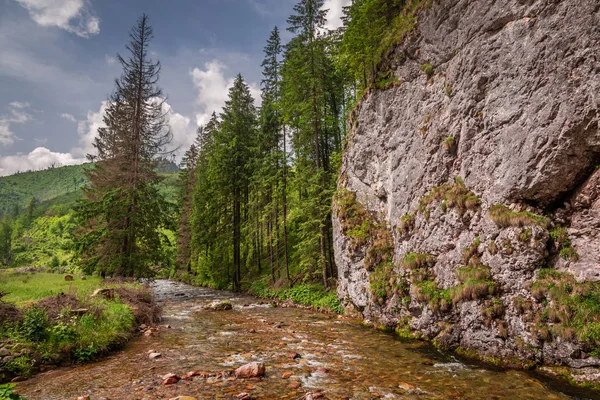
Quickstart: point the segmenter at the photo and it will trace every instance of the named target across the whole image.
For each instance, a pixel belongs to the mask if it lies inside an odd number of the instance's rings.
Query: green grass
[[[538,279],[532,285],[532,292],[534,296],[542,306],[536,314],[536,321],[540,327],[548,328],[535,332],[542,340],[549,340],[553,337],[561,337],[568,341],[577,339],[589,347],[588,351],[596,357],[600,356],[600,282],[577,282],[571,274],[565,273],[550,269],[541,269],[538,274]]]
[[[144,288],[134,283],[123,283],[103,285],[100,278],[91,277],[85,280],[76,277],[75,281],[65,282],[63,275],[35,273],[0,272],[0,288],[9,294],[2,298],[2,302],[14,302],[21,311],[21,316],[9,323],[0,322],[0,342],[9,339],[23,348],[29,349],[29,353],[24,353],[3,366],[4,372],[0,367],[0,382],[8,376],[29,376],[36,372],[28,354],[38,353],[46,362],[52,363],[56,360],[83,362],[90,361],[127,341],[131,335],[136,324],[137,317],[146,319],[148,310],[144,307],[150,307],[151,299],[143,300],[147,295]],[[116,287],[115,299],[108,299],[100,296],[93,298],[89,296],[95,289],[101,287]],[[54,297],[62,292],[67,295]]]
[[[80,296],[84,296],[90,294],[101,285],[101,278],[97,277],[87,277],[86,280],[82,280],[79,275],[74,275],[74,280],[70,282],[64,280],[64,275],[60,274],[40,273],[10,272],[1,271],[0,274],[0,289],[7,294],[3,299],[5,301],[15,303],[19,305],[39,300],[45,297],[56,295],[60,293],[76,293]]]
[[[419,212],[424,212],[430,204],[436,201],[440,201],[441,202],[440,206],[445,213],[448,208],[455,208],[461,216],[468,210],[477,210],[480,206],[480,199],[471,191],[467,188],[461,177],[457,176],[454,179],[454,184],[447,183],[437,187],[432,188],[429,193],[421,198],[418,209]]]
[[[500,227],[504,228],[512,226],[515,227],[521,227],[531,225],[537,225],[543,228],[550,228],[551,222],[549,218],[526,211],[517,212],[510,209],[506,206],[502,204],[498,204],[489,208],[488,213],[493,222]]]

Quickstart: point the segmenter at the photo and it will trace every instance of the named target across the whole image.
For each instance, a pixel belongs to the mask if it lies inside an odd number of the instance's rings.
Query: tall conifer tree
[[[157,86],[160,70],[160,64],[149,59],[149,45],[153,37],[153,32],[145,13],[130,32],[130,43],[126,46],[128,57],[117,56],[123,70],[121,77],[115,80],[115,88],[103,117],[104,127],[99,129],[94,145],[97,154],[89,157],[97,164],[87,173],[90,185],[85,191],[86,197],[79,205],[77,215],[80,226],[75,236],[75,249],[85,271],[124,276],[146,277],[152,274],[151,267],[163,261],[162,245],[167,239],[160,229],[170,225],[168,216],[169,206],[157,189],[159,178],[155,170],[157,158],[164,155],[164,149],[171,139],[171,134],[167,126],[163,107],[164,99],[161,91]]]

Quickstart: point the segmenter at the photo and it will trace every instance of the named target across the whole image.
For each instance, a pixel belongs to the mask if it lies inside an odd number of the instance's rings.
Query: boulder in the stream
[[[292,352],[288,353],[288,358],[292,360],[298,359],[301,358],[301,355],[296,352]]]
[[[205,308],[212,311],[222,311],[231,310],[234,308],[229,300],[221,300],[219,301],[215,301],[206,307]]]
[[[154,353],[150,353],[148,356],[149,359],[152,360],[159,358],[163,355],[162,354],[157,352],[152,352]]]
[[[235,370],[235,376],[239,378],[247,378],[260,377],[265,375],[265,367],[264,363],[260,362],[252,362],[242,366]]]

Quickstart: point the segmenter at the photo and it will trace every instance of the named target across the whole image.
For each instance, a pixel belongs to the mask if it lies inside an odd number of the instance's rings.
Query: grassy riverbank
[[[65,281],[63,275],[39,273],[0,272],[0,287],[3,295],[0,299],[0,362],[0,382],[5,382],[17,377],[27,377],[38,371],[48,369],[56,365],[90,361],[125,343],[130,337],[138,324],[156,322],[158,311],[148,288],[129,282],[107,282],[97,278],[82,279],[76,276],[74,281]],[[91,296],[94,291],[100,288],[107,289],[103,295]]]
[[[290,301],[300,305],[309,306],[322,311],[331,311],[340,314],[344,312],[343,308],[340,303],[334,290],[326,290],[321,284],[299,284],[287,289],[279,289],[271,287],[262,280],[256,280],[250,286],[249,293],[255,296],[263,298],[272,299],[280,301]]]

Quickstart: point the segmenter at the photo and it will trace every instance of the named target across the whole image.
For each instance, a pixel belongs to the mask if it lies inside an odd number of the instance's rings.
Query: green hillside
[[[19,267],[23,266],[54,267],[69,265],[71,260],[71,233],[74,228],[73,207],[83,196],[82,188],[87,182],[84,172],[91,164],[64,167],[34,172],[22,173],[6,177],[0,177],[0,267]],[[178,178],[178,172],[160,172],[162,180],[158,188],[168,201],[176,203]],[[171,238],[174,242],[174,232],[165,232]],[[17,216],[14,212],[16,205],[20,211]],[[35,203],[29,206],[31,199],[36,199]],[[175,250],[164,250],[172,253]]]
[[[91,165],[89,164],[82,165],[70,166],[57,168],[53,168],[41,171],[20,173],[13,175],[4,177],[0,177],[0,214],[4,214],[15,211],[15,207],[22,211],[33,198],[39,202],[45,202],[62,196],[69,193],[77,192],[87,182],[83,171]]]

